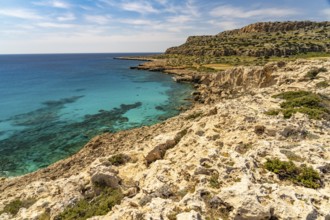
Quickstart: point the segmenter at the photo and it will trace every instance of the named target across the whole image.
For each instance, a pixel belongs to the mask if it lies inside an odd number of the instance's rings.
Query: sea
[[[107,132],[114,132],[157,123],[180,113],[180,107],[189,107],[191,99],[190,95],[193,89],[191,85],[175,83],[170,76],[159,72],[144,71],[131,69],[128,67],[140,65],[141,61],[113,59],[119,56],[144,56],[150,54],[44,54],[40,55],[0,55],[0,176],[6,177],[23,175],[37,170],[76,153],[94,136]]]

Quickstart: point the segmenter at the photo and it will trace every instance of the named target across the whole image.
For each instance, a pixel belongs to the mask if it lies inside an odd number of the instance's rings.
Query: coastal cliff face
[[[194,83],[197,90],[194,94],[195,104],[193,108],[186,111],[175,117],[153,126],[134,129],[113,134],[108,133],[94,138],[78,153],[49,167],[25,176],[0,180],[0,210],[5,209],[14,201],[34,201],[17,209],[17,214],[12,214],[8,211],[0,214],[0,219],[76,219],[73,214],[84,215],[88,206],[83,206],[81,201],[88,201],[89,206],[102,199],[104,189],[118,190],[120,195],[106,194],[108,198],[117,198],[106,203],[112,210],[105,212],[95,212],[97,216],[88,218],[95,220],[102,219],[131,220],[146,219],[261,219],[330,219],[330,125],[328,121],[330,89],[330,59],[322,60],[298,60],[290,63],[278,62],[270,63],[263,67],[238,67],[210,74],[203,74],[182,69],[167,68],[163,61],[148,63],[140,68],[164,71],[174,76],[177,81]],[[294,112],[288,117],[283,91],[296,98],[290,105],[298,105],[304,96],[302,111]],[[73,207],[82,206],[79,211],[67,208]],[[304,111],[310,107],[312,112]],[[320,118],[314,118],[317,112]],[[290,170],[295,173],[290,175]]]
[[[260,22],[246,26],[240,29],[232,31],[232,33],[251,33],[270,32],[274,32],[295,31],[303,29],[306,30],[311,30],[321,28],[325,28],[330,26],[330,22],[322,22],[302,21],[298,21],[296,22],[290,21],[286,22]],[[226,33],[230,35],[230,31]]]
[[[176,47],[169,48],[166,52],[166,54],[176,54],[190,56],[213,56],[217,57],[226,56],[243,56],[258,57],[267,56],[265,57],[275,56],[279,57],[284,56],[289,56],[303,54],[312,52],[319,53],[327,53],[330,49],[330,22],[317,22],[303,21],[301,22],[262,22],[249,25],[240,29],[222,32],[214,36],[195,36],[189,37],[183,45]]]

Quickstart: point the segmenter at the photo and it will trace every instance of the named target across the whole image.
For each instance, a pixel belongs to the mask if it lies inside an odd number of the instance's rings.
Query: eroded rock
[[[118,188],[120,184],[121,180],[120,178],[113,173],[97,173],[92,176],[91,181],[94,184],[92,185],[101,186],[105,186],[113,188]]]

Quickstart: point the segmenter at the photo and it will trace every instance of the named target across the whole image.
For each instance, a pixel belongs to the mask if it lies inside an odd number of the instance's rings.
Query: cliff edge
[[[286,22],[261,22],[249,25],[237,30],[225,31],[213,36],[190,36],[183,45],[176,47],[169,48],[166,52],[166,54],[173,54],[189,56],[213,56],[217,57],[226,56],[239,56],[260,57],[264,56],[268,57],[273,56],[279,57],[284,56],[290,56],[309,53],[329,53],[330,47],[330,21],[322,22],[300,21],[295,22],[291,21]]]

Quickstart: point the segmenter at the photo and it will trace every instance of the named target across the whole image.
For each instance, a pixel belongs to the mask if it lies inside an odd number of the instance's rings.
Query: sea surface
[[[130,66],[136,66],[142,61],[118,60],[112,58],[119,56],[142,55],[147,54],[51,54],[49,55],[0,55],[0,176],[15,176],[25,174],[47,166],[59,160],[67,157],[77,152],[94,136],[105,132],[112,132],[147,125],[151,125],[178,114],[180,106],[188,106],[192,87],[187,84],[179,84],[174,82],[169,75],[156,72],[133,70],[129,69]]]

